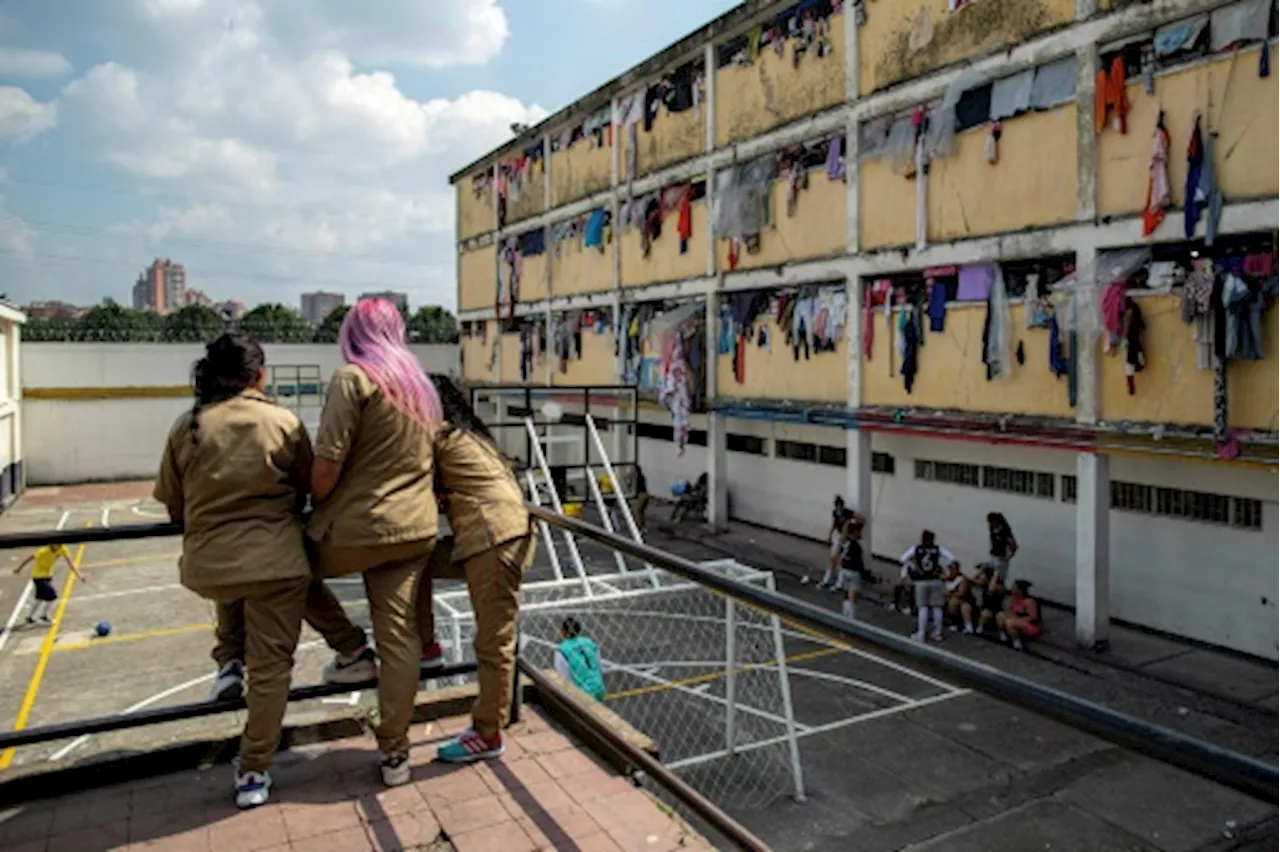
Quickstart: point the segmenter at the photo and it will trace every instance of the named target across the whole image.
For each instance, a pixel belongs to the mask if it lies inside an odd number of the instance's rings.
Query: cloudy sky
[[[406,290],[413,304],[455,305],[454,204],[446,176],[510,136],[509,124],[540,119],[736,4],[728,0],[27,0],[0,0],[0,291],[19,304],[43,298],[93,305],[107,296],[127,304],[138,272],[157,255],[185,262],[189,284],[218,299],[297,304],[300,292],[320,288],[354,294],[371,289]]]

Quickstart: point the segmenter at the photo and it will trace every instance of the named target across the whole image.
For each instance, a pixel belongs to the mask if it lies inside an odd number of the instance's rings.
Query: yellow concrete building
[[[1023,544],[1014,568],[1048,599],[1075,606],[1079,641],[1104,644],[1111,617],[1272,658],[1277,656],[1277,321],[1274,306],[1278,176],[1275,0],[807,0],[796,5],[750,0],[455,174],[463,377],[472,383],[545,386],[636,385],[654,399],[642,414],[640,456],[653,490],[709,472],[713,523],[733,516],[821,539],[835,492],[872,516],[867,534],[876,554],[897,555],[927,526],[969,563],[986,558],[985,512],[1004,512]],[[675,397],[676,420],[656,399]]]

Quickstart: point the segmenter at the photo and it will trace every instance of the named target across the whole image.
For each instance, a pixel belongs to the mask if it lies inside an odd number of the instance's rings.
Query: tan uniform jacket
[[[439,484],[447,500],[449,524],[454,534],[452,561],[460,562],[529,533],[530,521],[523,495],[509,467],[490,443],[468,431],[459,429],[443,434],[436,442],[435,453]]]
[[[178,417],[169,434],[153,494],[185,528],[180,569],[181,583],[199,594],[215,593],[220,588],[242,584],[309,577],[311,572],[304,544],[301,516],[309,486],[313,450],[305,429],[296,416],[253,389],[201,409],[198,416],[198,440],[193,440],[191,411]]]
[[[322,501],[316,501],[307,529],[308,536],[322,546],[364,548],[425,540],[436,536],[439,524],[433,477],[433,432],[417,424],[395,407],[357,365],[344,365],[336,370],[328,387],[315,444],[316,456],[341,464],[341,472],[334,490]]]

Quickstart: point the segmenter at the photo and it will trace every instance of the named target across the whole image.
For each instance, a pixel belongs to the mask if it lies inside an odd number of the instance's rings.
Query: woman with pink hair
[[[410,781],[408,734],[418,685],[422,647],[415,622],[415,602],[420,578],[434,547],[438,529],[438,510],[434,490],[433,443],[443,418],[437,390],[405,343],[405,323],[390,301],[374,298],[357,301],[341,325],[339,341],[345,364],[334,372],[327,390],[316,441],[311,486],[314,510],[307,527],[322,577],[363,574],[381,672],[375,672],[372,655],[338,657],[325,673],[327,681],[358,683],[378,675],[379,721],[376,730],[383,781],[390,787]]]

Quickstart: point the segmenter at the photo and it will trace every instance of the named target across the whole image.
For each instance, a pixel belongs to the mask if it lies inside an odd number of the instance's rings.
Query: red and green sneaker
[[[506,750],[500,733],[491,738],[484,738],[473,730],[467,729],[454,739],[439,747],[437,751],[437,761],[449,763],[468,763],[497,758]]]

